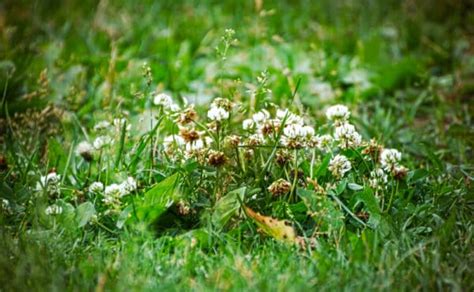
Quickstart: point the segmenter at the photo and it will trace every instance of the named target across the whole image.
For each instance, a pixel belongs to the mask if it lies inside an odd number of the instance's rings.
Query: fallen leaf
[[[293,244],[296,243],[296,234],[294,229],[288,221],[280,220],[267,216],[262,215],[245,206],[244,205],[244,210],[249,217],[252,218],[259,228],[266,234],[278,240]]]

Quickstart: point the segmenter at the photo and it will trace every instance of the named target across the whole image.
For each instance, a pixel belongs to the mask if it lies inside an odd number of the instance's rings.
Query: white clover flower
[[[10,203],[7,199],[3,199],[2,197],[1,202],[1,209],[5,211],[7,213],[11,213],[12,211],[10,204]]]
[[[104,191],[104,195],[107,196],[114,196],[121,197],[124,192],[124,190],[122,186],[118,184],[114,183],[113,184],[106,186]]]
[[[345,77],[344,75],[343,81],[344,83],[351,84],[358,86],[362,89],[366,89],[370,87],[371,85],[370,81],[369,80],[369,75],[367,71],[363,69],[353,69],[353,70],[349,72]]]
[[[260,110],[262,111],[256,112],[256,113],[252,115],[252,120],[257,124],[261,123],[270,118],[270,115],[268,111],[264,109]]]
[[[94,148],[90,143],[86,141],[81,141],[76,147],[76,154],[81,156],[82,157],[87,161],[91,161],[93,157]]]
[[[103,201],[106,205],[120,205],[120,197],[126,195],[126,191],[122,185],[116,184],[115,183],[105,187]]]
[[[98,150],[102,149],[107,146],[109,146],[112,142],[112,138],[104,135],[105,136],[100,136],[95,139],[93,143],[94,148]]]
[[[346,106],[342,105],[336,105],[329,107],[326,111],[326,117],[331,121],[336,123],[340,123],[344,122],[348,120],[350,116],[350,112]]]
[[[345,174],[346,173],[351,170],[351,164],[349,160],[343,155],[338,154],[331,159],[329,163],[329,167],[328,168],[331,172],[336,178],[342,178]]]
[[[325,101],[331,100],[335,98],[335,93],[330,83],[318,81],[313,84],[312,85],[312,91],[318,96],[320,100]]]
[[[172,98],[168,95],[164,93],[158,93],[160,94],[156,94],[153,99],[153,102],[155,105],[162,106],[167,109],[173,104],[173,102]]]
[[[316,147],[320,149],[320,150],[324,150],[326,151],[330,150],[333,142],[334,142],[334,138],[330,135],[327,134],[323,135],[319,135],[315,137],[316,145]]]
[[[186,143],[185,148],[186,151],[188,152],[192,152],[194,151],[203,149],[205,146],[205,144],[203,140],[201,139],[200,139]]]
[[[178,104],[174,103],[173,103],[169,106],[169,110],[172,112],[177,112],[181,110],[180,106]]]
[[[315,132],[314,128],[310,126],[306,126],[308,125],[301,127],[301,133],[303,137],[310,137],[314,136]]]
[[[246,140],[246,145],[251,146],[257,146],[263,144],[265,140],[263,135],[259,133],[257,133],[249,136],[247,142]]]
[[[394,149],[383,149],[380,156],[380,162],[382,166],[382,168],[388,172],[389,172],[395,169],[398,165],[401,160],[401,154],[398,150]]]
[[[357,147],[361,145],[362,140],[362,136],[356,131],[354,126],[348,123],[344,123],[336,127],[334,136],[337,141],[339,142],[339,146],[344,149],[346,149],[352,147]]]
[[[109,122],[104,120],[99,122],[94,126],[94,130],[98,132],[100,131],[104,131],[108,129],[111,125]]]
[[[10,204],[8,200],[7,199],[3,199],[2,197],[1,206],[4,210],[5,209],[9,208]]]
[[[207,114],[208,118],[213,121],[221,121],[229,118],[229,112],[224,109],[225,108],[220,107],[216,107],[212,106],[209,110]]]
[[[287,109],[284,110],[278,109],[276,113],[277,120],[278,119],[282,120],[286,117],[285,116],[287,117],[285,123],[286,125],[291,124],[296,124],[302,126],[304,125],[304,121],[302,117],[291,112]]]
[[[377,189],[382,189],[386,188],[387,180],[388,182],[387,174],[380,168],[378,168],[370,172],[370,175],[369,184],[372,188]]]
[[[284,135],[289,138],[295,139],[301,136],[302,136],[302,131],[303,131],[301,126],[297,124],[288,124],[283,130]]]
[[[277,109],[276,113],[276,117],[281,120],[283,120],[286,115],[289,114],[287,115],[291,114],[288,109],[283,110],[281,109]]]
[[[175,144],[178,146],[181,146],[185,144],[185,141],[181,136],[177,135],[169,135],[171,136],[166,136],[163,141],[163,146],[164,144],[165,149],[170,149],[168,148]]]
[[[301,139],[305,138],[309,138],[313,136],[314,136],[315,131],[313,127],[309,126],[302,126],[299,124],[288,124],[283,130],[284,135],[289,138],[296,139],[301,138]]]
[[[124,182],[122,182],[121,186],[123,190],[122,196],[126,195],[136,190],[137,188],[137,184],[136,180],[132,177],[128,177]]]
[[[48,215],[57,215],[62,214],[63,210],[62,207],[55,204],[48,206],[45,210],[45,214]]]
[[[244,130],[250,130],[254,128],[255,127],[255,123],[253,119],[247,119],[242,122],[242,126]]]
[[[104,189],[104,184],[103,186],[102,182],[93,182],[89,187],[89,191],[93,193],[99,193],[103,191]]]
[[[60,184],[61,176],[59,175],[55,172],[51,172],[45,176],[41,176],[39,182],[37,182],[36,189],[38,191],[45,191],[49,194],[59,194],[60,192]]]

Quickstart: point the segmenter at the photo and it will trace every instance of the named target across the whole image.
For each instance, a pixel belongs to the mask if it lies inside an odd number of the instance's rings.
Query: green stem
[[[387,213],[391,208],[393,203],[394,194],[398,192],[398,190],[399,182],[397,181],[395,189],[395,191],[392,190],[388,205],[385,211],[383,211]]]

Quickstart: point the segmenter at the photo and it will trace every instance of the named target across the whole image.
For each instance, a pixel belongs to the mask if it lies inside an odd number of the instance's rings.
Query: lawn
[[[474,290],[474,186],[474,120],[474,5],[467,0],[307,1],[174,1],[6,0],[0,7],[0,291],[131,291],[228,290],[232,291],[385,290],[435,290],[470,291]]]

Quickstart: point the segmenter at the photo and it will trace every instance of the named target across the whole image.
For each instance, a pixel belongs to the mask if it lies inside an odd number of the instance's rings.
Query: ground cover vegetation
[[[59,5],[53,1],[10,1],[0,4],[1,51],[0,174],[0,290],[156,290],[160,289],[297,291],[307,289],[336,290],[471,290],[473,286],[473,132],[474,56],[473,51],[474,7],[467,1],[253,1],[64,1]]]

